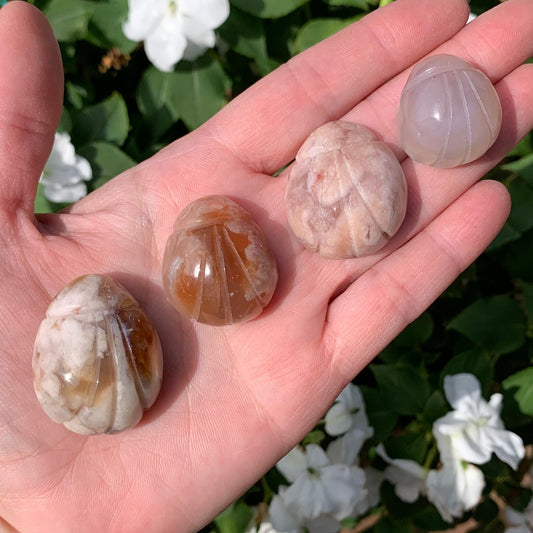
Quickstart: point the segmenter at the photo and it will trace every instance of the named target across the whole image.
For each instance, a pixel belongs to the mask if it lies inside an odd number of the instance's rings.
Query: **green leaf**
[[[474,518],[479,522],[485,523],[489,523],[497,518],[499,512],[499,508],[497,504],[489,497],[487,497],[478,505],[474,512]]]
[[[226,94],[231,85],[231,81],[225,73],[219,62],[208,58],[190,63],[183,62],[176,70],[175,101],[179,116],[191,131],[202,124],[222,108],[227,102]]]
[[[377,389],[364,386],[359,386],[364,399],[369,424],[374,430],[374,434],[369,440],[371,444],[377,444],[383,441],[389,436],[396,424],[398,418],[397,414],[393,412],[382,395]]]
[[[511,195],[512,205],[512,209],[507,222],[516,230],[521,233],[533,228],[533,216],[531,216],[533,209],[533,189],[522,179],[515,179],[508,188]],[[533,162],[531,168],[533,172]]]
[[[492,386],[493,373],[493,369],[489,353],[485,349],[479,348],[474,348],[460,353],[452,357],[443,368],[440,374],[440,383],[442,384],[446,375],[452,375],[462,373],[470,373],[476,376],[480,382],[484,394],[489,394]]]
[[[522,236],[522,238],[510,244],[508,250],[505,262],[511,276],[533,282],[533,231],[531,230]]]
[[[172,123],[181,118],[190,130],[199,126],[223,107],[227,101],[225,91],[229,88],[230,82],[219,62],[205,57],[192,63],[183,62],[178,66],[176,71],[168,73],[161,72],[154,68],[149,68],[141,81],[137,95],[137,100],[139,108],[144,116],[152,118],[156,132],[163,133]],[[163,125],[155,125],[160,119]]]
[[[519,174],[529,182],[527,183],[533,184],[533,153],[529,153],[521,158],[509,163],[502,165],[501,168],[508,171]]]
[[[378,4],[376,0],[327,0],[327,2],[330,6],[355,7],[367,11],[370,5],[374,5]]]
[[[154,67],[150,67],[144,73],[139,84],[137,92],[137,104],[141,112],[145,118],[146,125],[143,129],[146,135],[151,139],[156,140],[176,122],[180,118],[174,100],[176,96],[173,89],[177,82],[177,74],[174,72],[166,73],[160,71]]]
[[[123,144],[128,134],[129,128],[129,121],[127,108],[123,98],[120,94],[115,93],[107,99],[99,103],[81,110],[73,118],[73,132],[72,130],[73,143],[78,146],[97,141],[104,141],[114,143],[119,146]]]
[[[34,213],[54,213],[57,209],[56,204],[49,201],[44,195],[43,188],[41,184],[39,184],[37,190],[36,196],[34,204]]]
[[[401,415],[414,415],[421,412],[430,393],[429,384],[412,368],[404,367],[400,367],[390,364],[385,364],[381,365],[371,365],[370,368],[380,389],[382,396],[387,402],[392,410]]]
[[[360,18],[360,16],[349,19],[339,19],[333,18],[315,19],[304,24],[296,36],[295,45],[296,52],[298,53],[314,45],[346,27]]]
[[[525,308],[528,319],[530,326],[533,326],[533,283],[529,283],[521,280],[519,283],[520,288],[521,288],[524,299]]]
[[[309,0],[230,0],[231,5],[237,7],[254,16],[262,18],[280,18],[290,13],[299,7],[309,2]]]
[[[128,39],[124,34],[122,30],[122,23],[126,20],[128,12],[128,5],[127,0],[101,0],[95,5],[93,15],[89,22],[89,31],[88,40],[94,44],[103,48],[117,47],[124,54],[132,52],[138,44]]]
[[[65,92],[66,100],[70,103],[73,108],[77,110],[81,110],[89,98],[89,93],[88,88],[84,86],[67,80],[65,83]]]
[[[427,443],[423,433],[406,433],[406,434],[390,437],[385,441],[385,445],[387,452],[391,458],[395,458],[410,459],[422,465],[427,453]]]
[[[303,439],[302,444],[303,448],[309,444],[315,444],[320,445],[323,440],[324,440],[326,436],[324,432],[320,430],[316,430],[312,431]]]
[[[417,512],[412,517],[413,523],[422,531],[449,531],[450,527],[449,523],[444,521],[438,512],[434,507],[425,506],[424,508]]]
[[[218,529],[219,533],[245,533],[253,517],[253,513],[250,507],[243,502],[237,502],[233,504],[217,517],[214,521]]]
[[[398,345],[404,347],[408,347],[419,346],[429,339],[433,331],[433,320],[428,312],[424,312],[423,314],[410,324],[395,338],[393,342]]]
[[[510,242],[515,241],[521,238],[521,233],[519,232],[510,225],[509,222],[506,222],[503,227],[495,238],[487,248],[486,251],[490,252],[499,248]]]
[[[53,29],[55,36],[58,41],[70,41],[82,39],[86,36],[89,21],[93,13],[94,7],[94,3],[83,0],[51,0],[46,6],[43,11]]]
[[[505,295],[499,295],[488,298],[479,299],[465,309],[449,323],[448,329],[453,329],[459,332],[476,344],[485,348],[491,352],[499,354],[508,353],[523,345],[525,338],[525,327],[523,314],[517,302]]]
[[[72,120],[71,115],[69,111],[66,107],[63,106],[62,111],[60,122],[57,129],[60,132],[70,132],[72,128]]]
[[[526,415],[533,416],[533,367],[529,367],[518,372],[512,375],[503,382],[504,390],[514,391],[514,397],[518,404],[522,413]]]
[[[431,394],[424,407],[423,413],[422,413],[425,423],[429,425],[433,424],[434,421],[443,416],[447,413],[449,409],[446,401],[444,397],[440,391],[436,390]]]
[[[93,179],[90,184],[92,189],[96,189],[117,175],[134,166],[136,162],[114,144],[103,142],[95,142],[86,145],[78,150],[79,154],[87,159],[91,165],[93,172]]]
[[[266,35],[263,21],[244,12],[236,8],[230,10],[230,15],[226,21],[218,30],[219,35],[228,45],[234,51],[244,56],[255,60],[262,75],[267,74],[271,69],[271,63],[268,56]]]

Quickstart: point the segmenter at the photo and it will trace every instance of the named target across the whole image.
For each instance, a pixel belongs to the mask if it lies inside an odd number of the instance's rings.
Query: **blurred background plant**
[[[203,533],[230,533],[291,531],[404,533],[446,530],[521,533],[533,532],[532,480],[530,474],[533,428],[533,137],[530,133],[489,175],[508,185],[514,204],[507,224],[486,252],[417,320],[402,333],[353,382],[304,441],[206,529]],[[57,211],[201,124],[239,93],[296,54],[391,0],[125,0],[32,0],[47,16],[60,44],[65,73],[64,111],[53,151],[43,174],[36,201],[36,212]],[[494,0],[471,0],[471,11],[477,15],[499,3]]]

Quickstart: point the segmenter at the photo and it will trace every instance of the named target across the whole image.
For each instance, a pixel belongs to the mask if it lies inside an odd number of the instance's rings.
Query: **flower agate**
[[[399,141],[405,152],[414,160],[435,167],[450,168],[468,163],[481,157],[494,143],[500,131],[502,119],[502,109],[497,93],[487,76],[462,59],[449,55],[435,55],[424,60],[414,67],[401,94],[397,117]]]
[[[157,333],[150,320],[134,299],[125,289],[108,277],[96,275],[86,275],[71,282],[52,301],[40,326],[35,341],[33,357],[34,388],[44,410],[53,421],[61,423],[70,430],[82,434],[115,433],[134,426],[141,420],[144,411],[152,406],[160,390],[162,375],[162,351]]]
[[[173,306],[185,316],[210,325],[221,326],[250,320],[259,315],[272,298],[278,279],[276,263],[262,230],[252,219],[249,213],[234,202],[222,196],[209,196],[197,200],[188,205],[177,218],[174,228],[174,232],[168,240],[163,261],[163,284],[168,298]]]
[[[286,194],[286,206],[288,222],[295,236],[308,248],[330,258],[350,258],[371,254],[383,247],[398,230],[405,216],[407,201],[407,188],[402,168],[390,149],[369,131],[360,125],[337,120],[321,126],[308,137],[296,155],[296,161],[290,169]]]

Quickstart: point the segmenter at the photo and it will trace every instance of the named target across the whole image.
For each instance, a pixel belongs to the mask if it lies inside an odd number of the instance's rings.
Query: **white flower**
[[[377,453],[390,465],[385,469],[384,474],[385,478],[394,485],[395,492],[399,499],[405,502],[412,503],[416,501],[420,495],[425,492],[425,482],[428,475],[428,470],[415,461],[401,458],[393,459],[388,456],[383,444],[379,444],[376,449]]]
[[[380,487],[385,475],[380,471],[371,467],[364,468],[365,478],[365,488],[367,493],[365,498],[359,501],[355,507],[354,512],[354,517],[360,516],[366,514],[369,510],[374,508],[379,504],[381,496],[380,493]]]
[[[452,522],[454,518],[460,518],[467,511],[473,508],[479,503],[485,483],[484,476],[480,469],[472,465],[458,460],[444,463],[440,470],[430,470],[426,482],[428,500],[433,503],[445,521]]]
[[[300,447],[295,448],[277,463],[277,467],[287,480],[292,483],[284,493],[283,501],[289,513],[301,520],[311,520],[326,515],[341,520],[351,515],[358,503],[366,497],[365,480],[364,471],[357,466],[352,466],[344,464],[332,464],[323,449],[316,445],[309,444],[304,451]]]
[[[358,464],[358,455],[367,437],[365,432],[358,429],[353,429],[342,436],[336,439],[329,444],[326,453],[328,458],[332,464],[340,464],[351,465]]]
[[[74,202],[84,197],[87,193],[87,185],[83,182],[92,179],[92,171],[89,162],[75,153],[75,149],[70,140],[70,136],[66,133],[56,133],[55,135],[53,147],[40,179],[45,197],[52,202],[61,203],[69,203]]]
[[[304,531],[311,533],[338,533],[340,526],[339,522],[331,517],[327,516],[318,516],[317,518],[309,519],[291,511],[285,500],[287,491],[287,487],[281,486],[278,494],[274,496],[270,504],[269,512],[271,531],[267,528],[265,533],[304,533]]]
[[[503,398],[501,394],[493,394],[488,403],[483,399],[477,378],[471,374],[458,374],[451,376],[446,376],[444,380],[444,388],[446,397],[454,410],[434,422],[433,432],[437,438],[439,434],[450,437],[455,457],[474,464],[483,464],[489,461],[493,452],[502,460],[516,470],[525,453],[522,439],[514,433],[506,430],[500,417]]]
[[[202,54],[206,49],[211,48],[215,45],[215,34],[213,30],[221,25],[228,17],[230,8],[228,0],[128,0],[129,9],[128,18],[123,25],[123,32],[131,41],[145,41],[145,52],[152,63],[159,69],[163,71],[171,71],[176,63],[182,59],[193,60]]]
[[[350,382],[340,394],[332,407],[330,408],[325,417],[325,430],[329,435],[334,436],[341,435],[351,429],[358,429],[368,438],[373,435],[373,429],[369,425],[366,413],[364,401],[359,388]]]
[[[434,431],[440,455],[442,466],[439,470],[431,470],[428,474],[426,481],[426,491],[428,499],[433,503],[445,521],[452,522],[454,518],[460,518],[464,512],[470,510],[479,503],[485,484],[485,480],[483,474],[479,468],[465,462],[459,457],[450,437]]]

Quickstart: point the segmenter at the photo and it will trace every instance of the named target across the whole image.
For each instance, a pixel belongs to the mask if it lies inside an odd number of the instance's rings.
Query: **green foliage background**
[[[201,124],[243,90],[294,55],[390,0],[231,0],[231,16],[218,31],[219,45],[196,61],[179,63],[173,73],[161,73],[147,61],[141,46],[126,39],[120,28],[127,15],[127,0],[33,0],[47,16],[60,43],[65,73],[65,102],[60,129],[69,132],[78,152],[90,161],[95,176],[88,186],[95,188]],[[469,371],[480,379],[485,396],[497,391],[504,393],[503,417],[506,427],[520,435],[526,444],[533,444],[533,139],[529,134],[490,175],[506,184],[513,198],[513,210],[503,230],[485,253],[416,321],[408,327],[356,380],[365,398],[370,423],[376,432],[363,451],[362,463],[380,465],[372,447],[382,441],[392,457],[410,458],[433,468],[438,460],[431,429],[433,421],[449,410],[442,389],[443,375]],[[482,503],[460,521],[474,517],[479,525],[478,531],[504,531],[493,495],[520,509],[526,505],[531,492],[519,486],[530,460],[516,473],[495,458],[482,468],[488,482]],[[399,501],[389,484],[384,482],[375,532],[439,531],[449,527],[424,498],[412,505]],[[274,469],[212,524],[204,532],[244,533],[252,516],[252,507],[269,501],[282,480]],[[39,190],[35,211],[54,211],[61,207],[47,201]],[[472,0],[471,9],[478,14],[499,3],[491,0]],[[319,425],[306,441],[322,443],[326,437]]]

